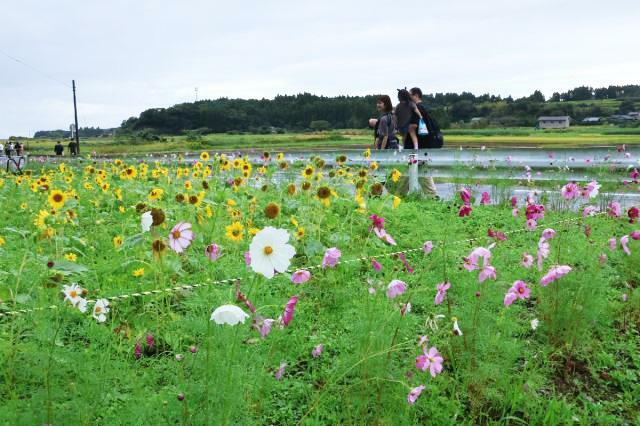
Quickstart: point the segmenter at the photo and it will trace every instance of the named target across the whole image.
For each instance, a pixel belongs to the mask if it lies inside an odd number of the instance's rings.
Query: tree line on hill
[[[79,136],[83,138],[92,137],[105,137],[113,135],[115,133],[115,129],[102,129],[99,127],[80,127]],[[34,134],[34,138],[59,139],[67,139],[71,137],[71,132],[68,130],[63,130],[59,129],[57,130],[44,130],[38,131]]]
[[[224,98],[178,104],[168,108],[153,108],[142,112],[139,116],[126,119],[117,131],[118,135],[140,137],[146,139],[158,139],[158,135],[200,135],[210,133],[234,133],[238,132],[267,133],[294,131],[365,128],[369,118],[377,116],[375,107],[377,95],[329,97],[303,93],[295,95],[280,95],[272,99],[234,99]],[[444,129],[454,124],[468,122],[473,118],[483,118],[475,122],[495,126],[534,126],[539,115],[567,115],[578,121],[586,117],[604,117],[614,114],[623,114],[640,108],[640,84],[597,88],[581,86],[563,93],[555,93],[548,99],[537,89],[532,95],[516,99],[486,94],[476,96],[470,92],[426,94],[423,98],[424,104]],[[99,136],[112,133],[111,129],[80,128],[80,137]],[[50,132],[42,131],[36,133],[35,137],[69,137],[69,132],[60,130]],[[618,100],[612,103],[607,100]]]

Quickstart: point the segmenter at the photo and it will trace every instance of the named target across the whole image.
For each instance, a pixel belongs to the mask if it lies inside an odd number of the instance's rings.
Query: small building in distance
[[[593,125],[602,123],[602,121],[601,117],[585,117],[581,122],[582,124],[589,125]]]
[[[540,129],[557,129],[568,128],[570,125],[570,116],[540,116],[537,121],[537,127]]]

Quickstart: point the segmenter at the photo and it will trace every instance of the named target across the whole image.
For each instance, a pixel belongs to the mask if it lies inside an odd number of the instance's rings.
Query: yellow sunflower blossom
[[[64,207],[64,205],[66,201],[66,196],[62,191],[58,190],[52,190],[49,195],[48,200],[49,203],[52,208],[56,210],[59,210]]]
[[[237,242],[242,240],[244,235],[244,229],[243,225],[239,222],[233,222],[232,224],[225,227],[226,235],[227,238],[232,241]]]
[[[393,198],[393,204],[392,202],[393,209],[395,209],[400,205],[401,201],[401,199],[399,197],[395,196]]]
[[[115,248],[119,248],[123,243],[123,240],[122,236],[115,236],[113,239],[113,244]]]
[[[1,236],[0,237],[0,247],[6,244],[6,240]]]
[[[135,277],[142,277],[144,275],[145,271],[145,269],[144,268],[140,268],[133,271],[132,274]]]
[[[64,255],[64,257],[65,259],[71,262],[76,262],[77,258],[77,255],[74,253],[68,253]]]
[[[160,200],[164,192],[164,190],[160,188],[153,188],[149,193],[148,197],[150,201]]]
[[[391,180],[395,183],[397,183],[402,175],[402,173],[396,169],[394,169],[391,174]]]

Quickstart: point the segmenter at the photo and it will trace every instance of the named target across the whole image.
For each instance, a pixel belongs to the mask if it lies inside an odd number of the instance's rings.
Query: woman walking
[[[376,107],[381,114],[376,124],[376,138],[374,146],[375,149],[397,149],[399,144],[396,134],[396,125],[394,117],[392,113],[393,107],[390,97],[387,95],[382,95],[377,100]]]

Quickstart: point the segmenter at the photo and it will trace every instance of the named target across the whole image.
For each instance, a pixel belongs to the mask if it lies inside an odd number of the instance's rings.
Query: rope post
[[[410,193],[421,192],[421,188],[419,184],[418,177],[418,166],[417,155],[414,153],[409,154],[409,188],[408,192]]]

